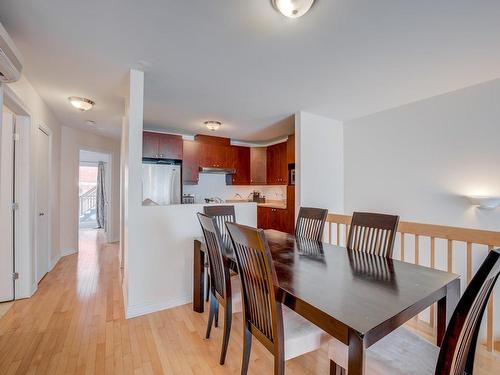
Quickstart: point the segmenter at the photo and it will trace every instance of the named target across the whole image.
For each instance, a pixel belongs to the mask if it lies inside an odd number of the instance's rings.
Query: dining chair
[[[227,222],[236,222],[235,207],[231,205],[213,205],[211,206],[204,206],[204,214],[208,216],[216,219],[216,223],[219,228],[222,237],[227,236],[227,230],[225,224]]]
[[[399,216],[375,213],[355,212],[353,214],[347,241],[347,250],[353,250],[362,251],[386,257],[392,257],[393,248],[399,220]]]
[[[210,289],[210,306],[209,317],[206,334],[207,340],[210,336],[211,330],[215,316],[217,320],[219,303],[224,307],[224,329],[222,347],[220,358],[220,365],[224,364],[227,351],[232,322],[232,314],[238,312],[242,311],[241,292],[240,284],[238,278],[230,278],[230,271],[226,261],[224,260],[223,251],[224,247],[219,229],[216,223],[216,219],[201,213],[197,214],[205,239],[209,262],[211,286]]]
[[[236,222],[235,210],[234,206],[230,205],[213,205],[211,206],[204,206],[204,214],[215,219],[223,240],[223,241],[228,241],[228,237],[227,230],[225,225],[225,221]],[[208,303],[210,292],[210,281],[209,272],[207,272],[207,282],[206,295],[205,299]],[[208,260],[205,263],[205,268],[209,271],[208,264]],[[218,314],[216,316],[216,327],[217,323]]]
[[[323,233],[326,219],[329,210],[325,209],[306,207],[301,207],[298,214],[295,231],[295,236],[312,240],[318,241],[322,241],[323,237]]]
[[[278,295],[279,285],[268,243],[263,230],[227,222],[226,226],[233,243],[242,288],[244,333],[243,354],[241,375],[247,374],[251,349],[252,336],[262,343],[274,356],[274,375],[283,375],[285,370],[285,361],[287,360],[318,349],[328,336],[322,330],[282,304]]]
[[[365,372],[369,374],[420,375],[433,374],[437,375],[460,374],[472,374],[473,370],[475,353],[481,321],[491,293],[500,273],[500,249],[491,251],[469,284],[454,311],[447,328],[440,348],[434,345],[403,327],[399,328],[392,333],[383,338],[366,350],[365,359]],[[330,369],[330,374],[344,374],[348,363],[348,351],[346,346],[333,338],[329,345]]]

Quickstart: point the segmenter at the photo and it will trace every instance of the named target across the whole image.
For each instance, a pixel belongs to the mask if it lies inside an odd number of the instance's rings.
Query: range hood
[[[236,169],[232,168],[228,168],[208,167],[200,167],[199,169],[200,173],[220,174],[229,175],[227,174],[231,175],[236,173]]]

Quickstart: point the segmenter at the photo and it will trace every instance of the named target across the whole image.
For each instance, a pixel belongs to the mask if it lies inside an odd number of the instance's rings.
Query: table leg
[[[348,375],[365,375],[365,351],[363,338],[361,337],[355,332],[350,331],[349,334],[348,362]]]
[[[194,245],[193,252],[194,257],[193,270],[193,309],[195,312],[202,313],[204,312],[205,272],[205,253],[201,249],[201,242],[197,240],[194,240]]]
[[[445,334],[446,328],[457,305],[460,297],[460,281],[461,280],[457,279],[448,284],[445,297],[444,297],[438,301],[437,320],[437,345],[440,346]]]

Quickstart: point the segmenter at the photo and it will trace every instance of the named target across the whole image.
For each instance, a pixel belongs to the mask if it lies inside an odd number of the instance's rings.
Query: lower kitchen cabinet
[[[265,229],[273,229],[278,230],[284,232],[293,233],[293,222],[290,226],[290,220],[291,216],[288,208],[286,209],[275,208],[267,207],[261,207],[257,206],[257,224],[258,228]]]

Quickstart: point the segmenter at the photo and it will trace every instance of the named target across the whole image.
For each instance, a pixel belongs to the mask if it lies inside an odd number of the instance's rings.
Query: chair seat
[[[403,326],[383,338],[366,350],[365,363],[365,371],[367,375],[419,375],[434,374],[439,352],[439,348],[419,336],[404,328]],[[333,338],[329,344],[329,358],[337,364],[347,370],[348,364],[348,346]]]
[[[321,345],[329,340],[331,337],[318,327],[307,320],[284,305],[282,307],[283,313],[284,331],[285,345],[284,343],[285,356],[285,360],[288,360],[318,349]]]

